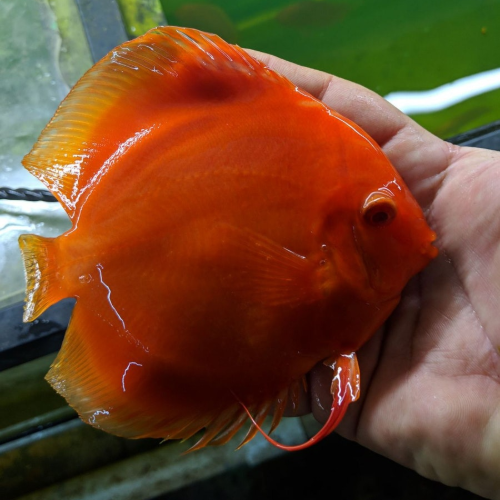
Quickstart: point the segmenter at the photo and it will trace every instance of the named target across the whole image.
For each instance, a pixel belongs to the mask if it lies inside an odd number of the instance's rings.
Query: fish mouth
[[[431,243],[428,247],[426,252],[426,256],[431,260],[435,258],[439,253],[439,252],[438,248]]]
[[[434,244],[437,238],[435,231],[430,231],[430,235],[426,238],[426,242],[421,248],[421,254],[430,261],[435,258],[439,254],[439,250]]]

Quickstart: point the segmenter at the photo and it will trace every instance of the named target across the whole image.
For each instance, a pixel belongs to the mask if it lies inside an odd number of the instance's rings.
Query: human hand
[[[361,396],[359,402],[351,405],[338,430],[340,434],[417,471],[424,476],[492,498],[500,498],[500,215],[500,153],[487,150],[454,146],[430,134],[378,95],[358,85],[324,73],[298,66],[265,54],[249,51],[255,57],[360,126],[374,138],[400,173],[426,214],[429,225],[439,235],[436,242],[441,254],[405,288],[399,306],[380,331],[358,353],[361,375]],[[318,365],[310,375],[310,409],[318,420],[325,421],[330,413],[331,399],[330,393],[331,369]]]

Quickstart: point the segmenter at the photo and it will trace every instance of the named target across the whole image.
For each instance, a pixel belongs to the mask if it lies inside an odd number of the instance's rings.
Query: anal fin
[[[93,302],[87,303],[78,298],[62,346],[45,378],[60,395],[64,397],[86,423],[116,435],[132,438],[155,435],[155,429],[163,423],[164,415],[159,416],[145,412],[138,401],[134,406],[130,398],[136,386],[140,386],[147,364],[143,349],[130,342],[126,336],[119,333],[114,325],[102,318],[100,311]]]

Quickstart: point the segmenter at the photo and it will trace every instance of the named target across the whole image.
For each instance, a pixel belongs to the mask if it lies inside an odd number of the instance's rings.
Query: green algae
[[[118,2],[128,36],[132,38],[143,34],[150,29],[157,26],[166,24],[163,12],[159,0],[118,0]]]

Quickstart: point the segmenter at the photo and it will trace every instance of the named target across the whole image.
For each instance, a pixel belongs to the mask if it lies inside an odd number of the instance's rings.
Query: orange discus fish
[[[87,423],[119,436],[185,439],[205,428],[205,432],[194,448],[225,443],[253,416],[245,442],[252,438],[268,413],[273,413],[272,430],[278,425],[288,400],[293,400],[311,367],[322,361],[332,367],[333,402],[330,419],[319,434],[303,445],[283,449],[302,449],[331,432],[359,393],[359,373],[355,353],[374,333],[397,305],[404,284],[436,255],[433,232],[427,227],[422,211],[378,145],[361,129],[239,49],[212,35],[192,29],[163,27],[118,47],[87,72],[65,99],[22,164],[54,193],[72,220],[72,229],[55,239],[23,234],[20,239],[28,283],[24,321],[32,321],[52,304],[68,296],[78,299],[60,352],[46,378]]]

